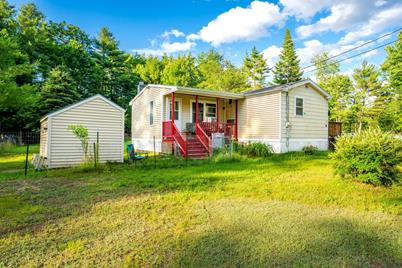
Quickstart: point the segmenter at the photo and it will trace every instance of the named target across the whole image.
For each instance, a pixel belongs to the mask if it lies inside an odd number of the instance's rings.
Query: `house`
[[[240,142],[259,142],[270,144],[276,153],[301,150],[305,145],[313,145],[324,151],[328,148],[328,104],[329,94],[311,80],[307,79],[298,82],[239,93],[197,89],[177,86],[153,85],[147,85],[131,100],[130,104],[132,108],[132,141],[136,149],[152,151],[154,147],[153,142],[154,137],[156,152],[169,152],[173,149],[178,149],[181,155],[198,156],[204,156],[212,151],[212,137],[217,133],[223,135],[227,140],[234,139]]]
[[[72,166],[81,164],[84,157],[84,153],[79,140],[72,132],[69,128],[70,125],[81,125],[87,128],[89,133],[89,155],[93,155],[93,144],[99,140],[99,162],[104,162],[108,161],[115,162],[123,162],[124,148],[124,118],[125,110],[111,101],[100,95],[96,95],[51,113],[41,119],[40,148],[40,155],[46,158],[46,162],[48,168],[54,168]]]

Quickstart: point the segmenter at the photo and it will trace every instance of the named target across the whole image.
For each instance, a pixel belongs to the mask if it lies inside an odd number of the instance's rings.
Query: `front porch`
[[[243,97],[239,94],[216,91],[207,91],[196,89],[191,89],[181,88],[173,92],[164,96],[162,114],[163,114],[162,139],[163,143],[171,143],[173,149],[177,148],[182,156],[188,156],[203,157],[208,155],[212,156],[212,137],[216,135],[228,142],[238,137],[238,118],[239,100]]]

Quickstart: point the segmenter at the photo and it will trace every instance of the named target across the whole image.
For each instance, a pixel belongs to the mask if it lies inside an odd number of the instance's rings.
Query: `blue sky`
[[[402,26],[402,0],[388,0],[311,0],[307,1],[293,0],[263,1],[228,0],[183,0],[147,1],[63,0],[37,0],[33,1],[46,16],[48,20],[69,22],[80,27],[94,37],[102,26],[107,26],[120,42],[120,48],[128,52],[135,52],[159,55],[163,53],[174,54],[190,52],[195,54],[213,47],[222,53],[235,64],[240,65],[245,53],[255,46],[264,53],[269,65],[273,66],[280,52],[285,28],[289,28],[292,33],[302,66],[308,65],[313,54],[328,51],[332,56],[385,33],[395,30]],[[365,58],[374,63],[381,63],[385,55],[383,49],[379,49],[364,56],[342,63],[342,70],[347,74]],[[361,51],[396,39],[396,34],[369,46],[362,47]],[[11,4],[18,6],[27,1],[9,0]],[[355,51],[347,55],[352,55],[359,52]]]

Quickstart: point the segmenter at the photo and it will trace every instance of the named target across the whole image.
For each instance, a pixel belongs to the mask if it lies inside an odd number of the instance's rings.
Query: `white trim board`
[[[106,102],[115,108],[124,113],[125,111],[123,108],[111,101],[103,96],[99,94],[93,96],[75,103],[58,110],[50,113],[43,117],[40,121],[41,122],[47,118],[52,117],[61,113],[69,110],[79,106],[83,104],[98,98]]]

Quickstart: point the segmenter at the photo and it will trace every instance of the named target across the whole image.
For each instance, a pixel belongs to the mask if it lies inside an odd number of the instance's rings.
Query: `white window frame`
[[[206,112],[206,105],[207,103],[211,104],[215,104],[216,106],[216,102],[212,101],[204,100],[198,101],[199,104],[203,104],[203,116],[205,121],[207,119]],[[196,103],[196,100],[194,99],[190,99],[190,112],[189,116],[190,120],[190,123],[195,123],[192,118],[193,110],[193,103]],[[207,117],[210,118],[215,118],[216,121],[216,117]],[[216,116],[217,114],[217,109],[216,111]]]
[[[165,113],[165,120],[171,120],[170,117],[171,113],[170,109],[171,101],[171,97],[166,97],[165,106],[166,104]],[[174,100],[175,102],[177,101],[179,105],[179,120],[177,121],[181,121],[182,113],[182,98],[178,98],[176,96]]]
[[[298,117],[302,117],[304,116],[305,108],[305,102],[304,97],[300,96],[295,96],[294,99],[294,115]],[[301,115],[297,114],[297,99],[302,99],[303,104],[302,107],[302,113]]]

